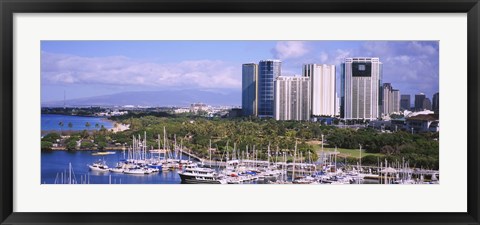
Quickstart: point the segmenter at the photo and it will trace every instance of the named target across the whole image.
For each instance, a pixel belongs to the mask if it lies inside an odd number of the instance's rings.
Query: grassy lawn
[[[346,157],[344,156],[350,157],[360,158],[360,153],[359,149],[351,149],[337,148],[340,157]],[[365,150],[362,150],[362,157],[369,155],[378,156],[383,156],[383,154],[377,153],[366,153]],[[315,145],[314,144],[314,148],[317,152],[317,154],[320,154],[322,150],[321,151],[321,146]],[[333,152],[335,151],[335,148],[330,148],[324,147],[324,151],[328,151]]]

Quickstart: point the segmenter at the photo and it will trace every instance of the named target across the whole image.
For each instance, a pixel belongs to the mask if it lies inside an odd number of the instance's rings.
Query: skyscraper
[[[259,62],[258,69],[258,101],[257,105],[258,107],[257,111],[259,117],[274,117],[274,81],[277,77],[281,75],[281,60],[263,60]]]
[[[424,108],[424,104],[425,94],[421,93],[415,95],[415,103],[414,108],[415,106],[415,111],[422,111],[426,108]]]
[[[278,76],[275,81],[275,105],[274,116],[276,120],[309,120],[310,118],[311,91],[310,88],[311,86],[309,77],[300,77]]]
[[[381,108],[379,107],[381,99],[380,93],[382,74],[382,64],[378,58],[368,58],[363,57],[359,58],[346,58],[342,64],[341,79],[341,105],[341,117],[347,120],[354,120],[358,119],[373,120],[377,119],[380,115]]]
[[[432,110],[432,104],[429,98],[425,98],[423,102],[423,109],[426,110]]]
[[[432,110],[433,110],[435,114],[439,114],[439,94],[438,92],[434,94],[432,100],[433,101],[432,104]]]
[[[381,107],[382,109],[381,114],[384,115],[390,115],[390,114],[392,111],[393,106],[392,97],[392,91],[393,89],[390,83],[383,83],[382,88],[382,98],[381,103],[382,101]]]
[[[400,109],[403,110],[410,110],[411,108],[411,104],[410,95],[401,95],[400,105]]]
[[[335,116],[336,112],[336,100],[335,65],[307,64],[303,66],[303,77],[309,77],[311,85],[311,115],[318,116],[322,115],[325,116]]]
[[[393,89],[392,92],[392,102],[393,100],[392,108],[393,106],[392,111],[393,112],[397,113],[400,112],[400,91],[396,89]]]
[[[392,85],[389,83],[383,83],[382,88],[382,102],[381,106],[382,110],[382,115],[385,116],[389,115],[393,113],[401,111],[400,110],[400,94],[399,90],[393,89]]]
[[[242,65],[242,115],[247,116],[257,115],[257,77],[258,65],[254,63],[248,63]]]

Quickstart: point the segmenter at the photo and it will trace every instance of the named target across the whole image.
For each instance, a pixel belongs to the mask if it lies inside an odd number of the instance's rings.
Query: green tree
[[[57,133],[51,132],[53,133],[49,133],[45,135],[42,139],[42,141],[47,141],[53,143],[57,142],[57,140],[61,138],[59,134]]]
[[[51,142],[47,141],[41,141],[41,150],[52,150],[52,148],[53,144]]]
[[[70,129],[74,126],[73,125],[70,121],[68,124],[69,129]]]
[[[103,141],[100,141],[97,145],[98,150],[103,150],[107,147],[107,143]]]
[[[85,141],[87,142],[82,142],[80,148],[82,149],[86,149],[90,150],[93,149],[94,145],[94,144],[89,141]]]
[[[66,148],[68,150],[75,150],[77,145],[77,142],[73,140],[72,140],[68,142],[67,141]]]
[[[85,126],[87,129],[92,125],[88,122],[86,122],[85,125]]]
[[[85,139],[89,137],[89,134],[87,130],[85,128],[81,133],[81,137]]]

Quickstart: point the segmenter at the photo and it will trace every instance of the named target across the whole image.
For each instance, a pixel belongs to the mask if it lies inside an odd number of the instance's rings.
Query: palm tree
[[[85,127],[88,129],[91,125],[89,122],[86,122]]]
[[[61,135],[63,132],[63,128],[64,124],[63,121],[61,121],[57,124],[61,127]]]
[[[68,126],[70,129],[73,127],[73,124],[70,122],[69,121]]]
[[[97,122],[95,125],[95,128],[99,129],[97,128],[99,128],[99,124]]]

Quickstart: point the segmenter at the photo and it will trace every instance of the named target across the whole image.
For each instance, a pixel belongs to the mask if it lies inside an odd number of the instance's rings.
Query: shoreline
[[[68,150],[64,147],[52,147],[52,149],[46,151],[122,151],[125,149],[122,147],[106,147],[102,150],[94,149],[82,149]],[[127,150],[126,147],[125,150]]]
[[[109,117],[104,117],[92,115],[73,115],[69,114],[55,113],[41,113],[41,115],[59,115],[63,116],[84,117],[88,117],[103,118],[107,118]]]
[[[87,115],[75,115],[65,114],[47,113],[43,113],[40,115],[53,115],[60,116],[73,117],[94,118],[98,119],[103,122],[108,123],[110,126],[104,128],[115,133],[123,131],[130,129],[130,125],[128,124],[121,123],[117,121],[113,120],[110,119],[110,117],[106,117]],[[68,135],[69,134],[77,132],[81,132],[85,130],[89,132],[95,131],[99,131],[101,129],[99,128],[91,127],[88,129],[85,128],[81,129],[69,129],[67,128],[62,130],[60,129],[44,129],[46,130],[41,129],[41,133],[42,135],[54,132],[57,133],[64,133]]]

